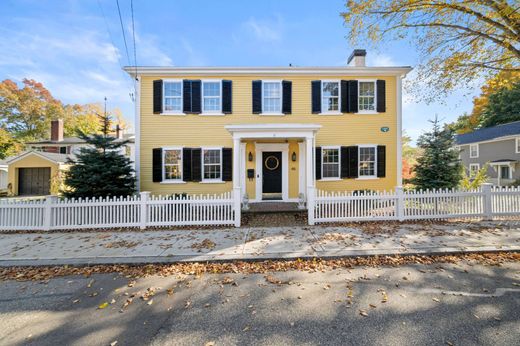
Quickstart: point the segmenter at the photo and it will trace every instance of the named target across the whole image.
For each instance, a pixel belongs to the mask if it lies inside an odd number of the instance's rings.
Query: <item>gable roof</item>
[[[492,140],[497,138],[518,135],[520,135],[520,121],[503,124],[492,127],[480,129],[470,133],[462,134],[456,136],[455,140],[458,145],[466,144],[485,141]]]
[[[32,150],[30,151],[26,151],[16,156],[7,159],[5,163],[10,164],[26,157],[30,155],[35,155],[45,159],[54,163],[66,163],[69,158],[73,158],[75,156],[68,154],[51,153],[45,152],[41,152]]]

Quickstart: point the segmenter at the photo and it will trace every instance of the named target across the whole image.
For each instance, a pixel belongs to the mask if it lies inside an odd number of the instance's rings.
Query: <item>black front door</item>
[[[263,199],[281,199],[282,195],[282,152],[263,152],[263,195]]]

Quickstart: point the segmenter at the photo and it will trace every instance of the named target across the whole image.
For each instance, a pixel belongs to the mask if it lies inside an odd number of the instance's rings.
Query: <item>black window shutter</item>
[[[292,81],[284,81],[286,80],[282,81],[282,87],[283,91],[282,96],[282,103],[283,101],[282,108],[282,113],[287,114],[291,114],[292,112]]]
[[[315,114],[321,113],[321,80],[311,81],[312,98],[311,96],[312,102],[312,113]]]
[[[192,149],[190,148],[183,148],[183,157],[182,155],[183,163],[183,171],[182,173],[183,177],[183,181],[191,181],[192,177]]]
[[[260,80],[254,80],[252,83],[252,110],[253,114],[260,114],[262,111],[262,81]]]
[[[230,80],[223,80],[222,83],[222,112],[225,114],[231,114],[232,112],[232,81]]]
[[[161,80],[154,80],[153,83],[153,112],[154,114],[158,114],[162,113],[162,105],[163,85],[163,81]]]
[[[191,87],[192,80],[183,80],[183,112],[186,113],[190,113],[192,112],[191,105],[192,105],[191,98],[192,100],[191,92],[192,88]]]
[[[191,112],[195,114],[200,114],[201,112],[201,81],[199,80],[195,80],[191,81]]]
[[[321,160],[322,152],[321,147],[316,147],[315,150],[315,176],[316,180],[318,180],[322,178],[321,165]]]
[[[344,80],[341,80],[341,85],[340,90],[341,88],[340,103],[340,110],[343,114],[348,112],[348,89],[349,91],[348,85],[348,81]]]
[[[358,176],[358,147],[356,146],[349,146],[348,148],[347,146],[348,164],[348,177],[351,178],[357,178]]]
[[[191,154],[192,166],[191,164],[192,169],[191,173],[191,181],[200,181],[202,180],[201,167],[201,148],[193,148],[191,151],[192,156]]]
[[[377,177],[385,177],[386,175],[386,146],[382,145],[378,145],[380,146],[377,146]]]
[[[386,112],[386,84],[385,80],[377,80],[376,84],[377,96],[377,101],[376,108],[377,112]]]
[[[349,80],[348,83],[348,112],[351,113],[357,113],[358,111],[358,81],[356,80]]]
[[[232,156],[232,148],[223,148],[222,151],[222,159],[223,163],[222,172],[222,180],[225,181],[232,181],[232,167],[233,163]]]
[[[155,182],[161,182],[162,180],[162,148],[155,148],[153,149],[152,162],[152,181]]]
[[[349,178],[349,164],[348,147],[342,146],[340,149],[341,170],[340,174],[341,178]]]

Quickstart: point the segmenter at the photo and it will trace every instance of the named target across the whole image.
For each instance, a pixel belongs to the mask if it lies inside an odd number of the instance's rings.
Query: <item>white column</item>
[[[240,227],[241,221],[241,202],[240,163],[240,138],[233,137],[233,142],[233,194],[235,227]]]
[[[397,162],[397,186],[402,186],[402,76],[396,76],[396,102],[397,124],[396,128],[397,136],[397,154],[396,158]]]
[[[315,189],[315,182],[314,165],[315,161],[313,153],[314,148],[313,145],[313,137],[306,137],[305,141],[306,159],[306,173],[307,195],[308,221],[309,225],[314,225],[314,211]]]

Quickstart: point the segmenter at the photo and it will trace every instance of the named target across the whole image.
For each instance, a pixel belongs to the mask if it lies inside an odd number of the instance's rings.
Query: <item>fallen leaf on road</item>
[[[167,293],[169,296],[173,295],[174,291],[174,289],[173,288],[169,288],[168,290],[167,288]]]
[[[246,326],[242,331],[246,331],[250,329],[250,326]]]
[[[368,313],[364,310],[359,310],[359,314],[365,317],[369,316],[368,315]]]
[[[105,302],[101,304],[98,306],[98,309],[104,309],[109,306],[109,303],[107,302]]]
[[[382,303],[384,303],[388,302],[388,296],[386,292],[384,291],[382,291]]]
[[[190,307],[191,305],[191,301],[187,300],[185,303],[184,309],[185,308],[186,309]]]
[[[93,283],[94,283],[95,280],[93,279],[91,279],[87,285],[87,288],[91,288]]]
[[[74,304],[80,302],[80,299],[75,299],[72,303]]]
[[[205,345],[206,346],[215,346],[215,343],[212,341],[208,341],[210,342],[206,342]]]
[[[116,346],[118,342],[117,340],[112,342],[111,341],[110,346]]]
[[[153,303],[153,299],[152,299],[148,301],[147,304],[148,305],[152,305]]]
[[[373,304],[369,304],[370,307],[374,308],[378,307],[377,306]]]
[[[436,302],[440,302],[441,301],[437,298],[432,298],[432,300]]]

